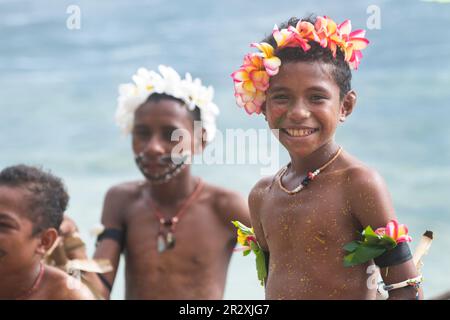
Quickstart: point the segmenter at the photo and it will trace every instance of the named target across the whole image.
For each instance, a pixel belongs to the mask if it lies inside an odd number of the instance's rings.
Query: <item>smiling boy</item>
[[[102,217],[102,223],[106,229],[99,237],[95,258],[109,259],[115,269],[100,280],[90,274],[91,282],[97,286],[104,296],[108,297],[115,279],[121,253],[125,254],[126,284],[126,299],[219,299],[223,297],[228,266],[236,241],[231,220],[238,218],[250,222],[247,203],[237,193],[206,183],[202,179],[191,174],[189,160],[192,154],[200,152],[215,135],[215,120],[218,110],[212,100],[212,88],[203,87],[199,79],[194,80],[187,74],[183,80],[171,67],[159,66],[160,74],[142,69],[133,77],[134,83],[121,86],[117,116],[118,123],[123,130],[132,133],[132,147],[137,165],[145,179],[140,181],[128,182],[112,187],[106,195]],[[194,121],[200,121],[203,134],[194,135]],[[174,136],[181,132],[185,150],[178,150],[180,143]],[[74,252],[70,258],[85,258],[85,252]]]
[[[69,286],[75,281],[69,275],[53,267],[43,264],[42,260],[46,253],[54,244],[58,236],[58,232],[69,198],[60,179],[37,168],[20,165],[3,169],[0,173],[0,299],[17,300],[52,300],[75,299],[94,299],[91,293],[81,282],[78,287]]]
[[[360,50],[364,49],[368,43],[362,30],[351,33],[350,21],[346,21],[339,26],[326,16],[301,20],[292,18],[259,44],[252,44],[262,52],[247,55],[241,68],[233,74],[237,103],[249,113],[263,113],[270,128],[278,131],[280,143],[289,151],[291,161],[274,176],[262,179],[254,187],[249,196],[249,202],[252,224],[258,243],[266,253],[269,267],[265,290],[267,299],[375,299],[376,289],[367,285],[372,260],[352,267],[344,267],[344,245],[358,239],[358,233],[368,226],[381,227],[396,219],[391,199],[385,184],[380,175],[340,147],[335,140],[335,130],[352,112],[356,103],[356,93],[351,88],[351,74],[350,67],[357,68],[362,56]],[[410,284],[418,275],[407,246],[401,245],[391,255],[394,261],[379,263],[385,285],[401,283],[400,288],[390,291],[390,299],[414,299],[421,296],[421,290]]]

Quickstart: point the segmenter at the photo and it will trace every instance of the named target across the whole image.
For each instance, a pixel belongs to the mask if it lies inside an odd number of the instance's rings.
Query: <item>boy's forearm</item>
[[[110,299],[110,292],[105,286],[99,278],[99,277],[96,273],[88,272],[83,272],[83,276],[86,281],[89,282],[89,287],[92,287],[95,291],[95,293],[99,294],[104,299]],[[67,258],[71,260],[77,259],[82,260],[89,259],[88,255],[85,247],[81,247],[74,250],[67,252]]]
[[[89,272],[83,272],[83,276],[85,280],[85,281],[90,282],[88,286],[93,288],[92,289],[96,292],[92,292],[95,293],[93,294],[100,295],[102,299],[109,300],[110,298],[110,292],[105,286],[100,279],[98,274]]]
[[[423,292],[421,288],[417,291],[416,289],[412,287],[405,287],[399,289],[393,290],[389,292],[389,296],[388,300],[423,300]],[[419,294],[417,299],[417,292]]]

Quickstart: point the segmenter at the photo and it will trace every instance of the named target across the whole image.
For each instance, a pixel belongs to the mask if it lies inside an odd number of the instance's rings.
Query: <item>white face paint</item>
[[[148,161],[143,153],[141,153],[137,155],[136,154],[135,159],[136,163],[142,173],[151,183],[156,184],[162,184],[167,182],[179,174],[186,165],[185,161],[188,157],[187,155],[181,156],[174,158],[174,155],[164,155],[158,158],[158,163],[167,168],[159,173],[155,174],[151,173],[146,165]]]

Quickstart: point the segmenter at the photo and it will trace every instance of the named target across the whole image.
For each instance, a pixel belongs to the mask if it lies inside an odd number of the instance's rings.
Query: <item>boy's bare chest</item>
[[[197,252],[219,251],[220,241],[224,242],[229,235],[218,213],[214,211],[213,207],[207,203],[193,204],[182,213],[177,216],[178,222],[171,225],[161,223],[160,220],[161,215],[166,220],[177,215],[177,209],[172,209],[158,208],[158,212],[144,203],[136,203],[127,213],[126,221],[127,237],[127,249],[128,255],[135,256],[145,256],[150,257],[159,255],[158,249],[160,245],[159,241],[161,237],[166,238],[169,232],[171,233],[174,241],[174,248],[166,253],[176,252],[179,255],[188,255]],[[165,255],[171,257],[171,254]]]
[[[278,247],[310,247],[312,243],[320,246],[327,245],[332,246],[338,242],[341,243],[353,237],[355,228],[349,203],[344,191],[338,184],[332,184],[326,181],[315,184],[314,180],[308,187],[296,194],[290,195],[281,190],[275,182],[268,191],[262,202],[259,213],[267,243],[271,248]]]

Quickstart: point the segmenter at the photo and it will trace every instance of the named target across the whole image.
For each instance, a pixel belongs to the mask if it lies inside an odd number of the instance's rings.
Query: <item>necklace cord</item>
[[[333,162],[337,159],[340,154],[342,150],[342,147],[339,147],[338,151],[336,153],[332,158],[319,168],[317,169],[313,172],[308,172],[307,176],[305,177],[297,187],[292,190],[289,190],[283,186],[282,181],[282,179],[286,172],[290,164],[290,163],[283,168],[282,168],[278,174],[278,184],[280,188],[282,190],[290,195],[296,194],[297,193],[304,189],[308,184],[311,181],[321,172],[325,169]]]

